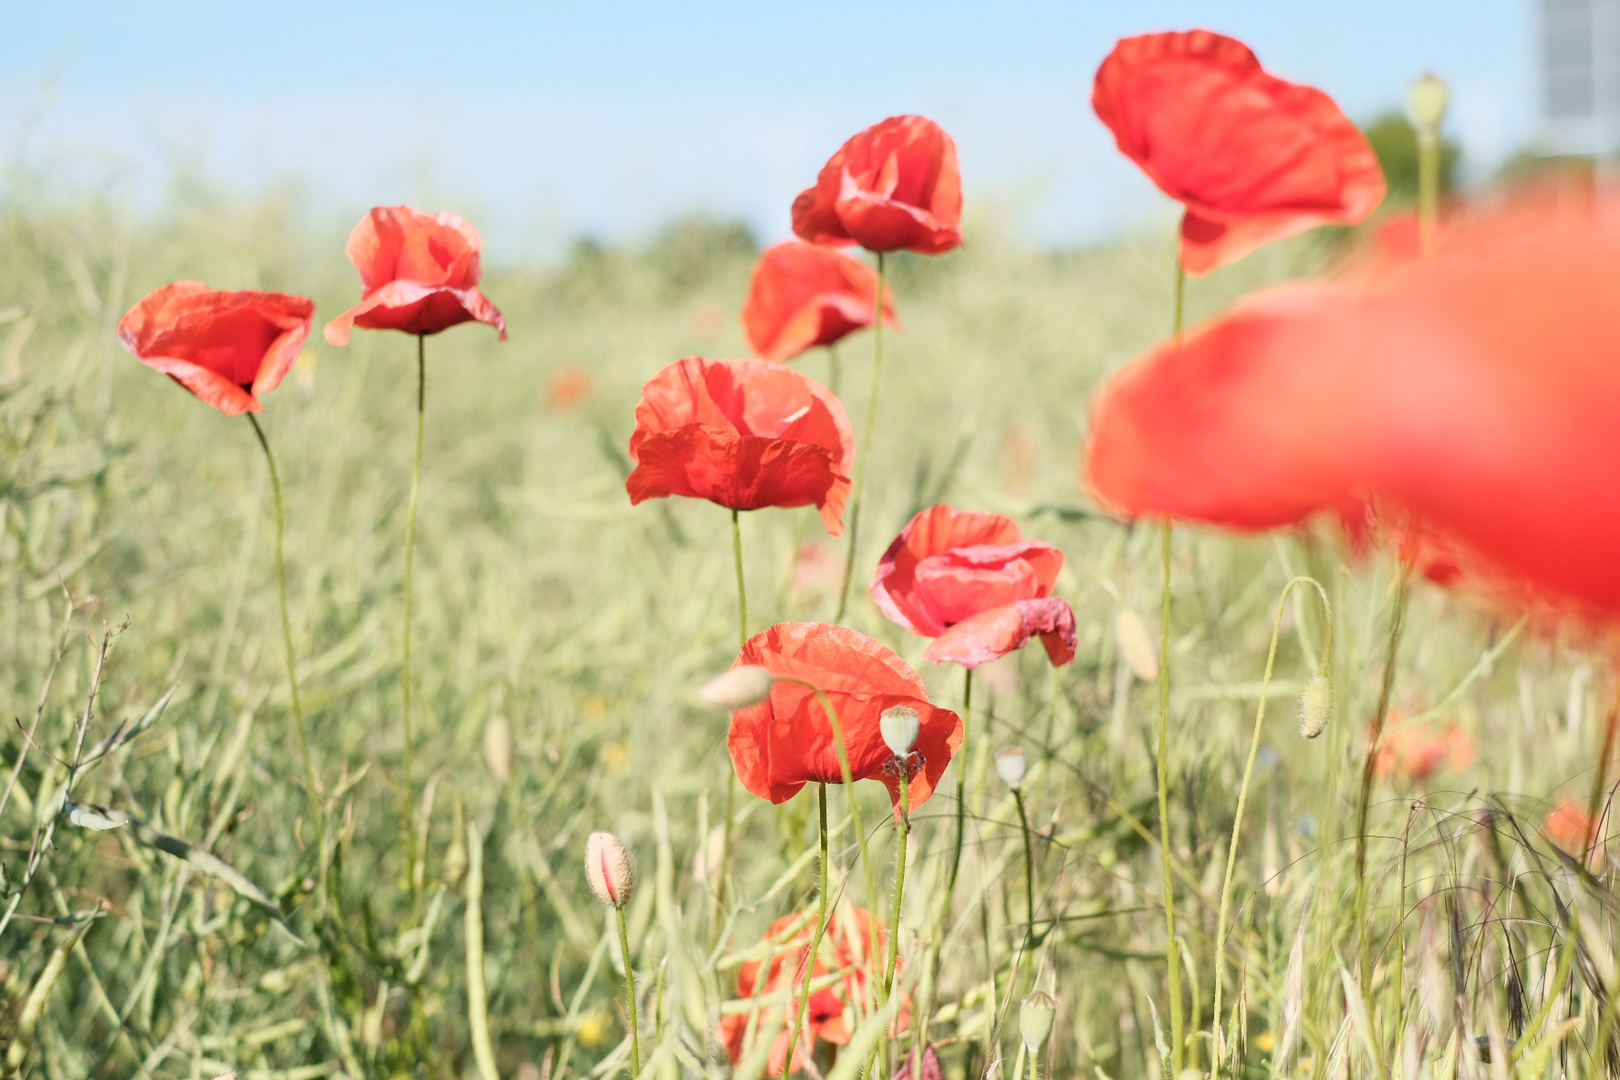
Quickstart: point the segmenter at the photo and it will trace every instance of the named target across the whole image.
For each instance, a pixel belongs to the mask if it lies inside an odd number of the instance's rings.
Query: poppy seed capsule
[[[630,901],[636,882],[636,870],[632,857],[621,841],[612,833],[601,831],[591,834],[587,840],[585,861],[587,879],[593,893],[602,904],[615,908],[623,908]]]
[[[1043,991],[1036,990],[1024,997],[1021,1002],[1019,1017],[1020,1034],[1025,1047],[1029,1053],[1034,1054],[1040,1050],[1050,1035],[1056,1011],[1056,1001]]]
[[[1448,85],[1430,72],[1413,83],[1408,91],[1408,108],[1421,133],[1432,135],[1437,133],[1447,111],[1448,103]]]
[[[896,757],[906,757],[913,750],[920,732],[920,719],[917,710],[904,706],[897,706],[886,710],[880,714],[880,731],[885,744]]]
[[[1315,674],[1308,680],[1299,698],[1297,715],[1299,732],[1305,739],[1315,739],[1322,733],[1333,711],[1333,689],[1331,681],[1323,674]]]
[[[1019,789],[1027,773],[1028,764],[1026,754],[1020,747],[1006,746],[997,751],[995,757],[995,765],[998,773],[1008,787],[1015,790]]]
[[[756,665],[740,665],[709,681],[698,693],[704,702],[717,707],[736,710],[752,707],[766,700],[770,694],[773,678],[766,668]]]

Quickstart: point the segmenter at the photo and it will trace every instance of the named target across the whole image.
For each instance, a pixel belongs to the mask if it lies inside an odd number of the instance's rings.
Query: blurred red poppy
[[[353,230],[345,250],[362,277],[363,301],[325,325],[324,335],[331,345],[347,345],[351,325],[369,329],[393,329],[416,335],[434,334],[466,321],[481,321],[499,330],[501,341],[507,338],[504,316],[477,288],[481,275],[479,234],[471,224],[451,212],[429,215],[409,206],[376,207]]]
[[[1588,813],[1586,807],[1575,801],[1565,801],[1550,812],[1542,827],[1542,832],[1554,843],[1566,852],[1579,856],[1596,838],[1597,826]]]
[[[1472,765],[1476,759],[1475,743],[1467,731],[1452,722],[1436,730],[1403,725],[1401,714],[1392,711],[1377,750],[1373,772],[1380,778],[1393,778],[1406,783],[1423,783],[1440,770],[1461,771]]]
[[[964,512],[938,504],[915,515],[884,554],[870,589],[873,600],[886,616],[914,633],[935,639],[924,656],[935,663],[950,661],[972,668],[1015,650],[1038,634],[1053,665],[1072,661],[1076,645],[1076,624],[1070,605],[1050,594],[1064,560],[1062,552],[1039,540],[1022,539],[1017,524],[997,514]]]
[[[883,925],[865,909],[851,906],[838,909],[830,922],[811,973],[813,983],[829,974],[828,960],[843,978],[811,993],[803,1029],[796,1044],[791,1072],[801,1071],[812,1056],[816,1040],[845,1046],[854,1033],[852,1021],[858,1008],[868,1007],[868,957],[875,934],[880,955],[887,935]],[[740,999],[775,997],[802,986],[816,920],[811,916],[800,914],[780,917],[769,926],[763,938],[782,950],[772,953],[768,963],[747,960],[738,974],[737,992]],[[780,1024],[771,1049],[767,1073],[780,1076],[800,1001],[794,993],[785,1012],[780,1005],[760,1005],[756,1022],[752,1012],[726,1014],[721,1020],[721,1036],[733,1066],[740,1063],[747,1050],[749,1026],[758,1031]],[[903,1031],[909,1024],[909,1006],[903,1002],[896,1030]]]
[[[556,370],[549,380],[545,396],[545,404],[548,411],[555,413],[567,413],[589,394],[592,385],[589,373],[580,367],[569,365]]]
[[[851,629],[823,623],[782,623],[748,640],[736,664],[763,666],[775,676],[800,679],[822,690],[838,714],[854,780],[877,779],[889,789],[891,802],[899,805],[898,776],[880,730],[880,713],[901,705],[918,712],[921,725],[909,778],[909,809],[914,810],[927,800],[961,743],[964,728],[956,713],[930,705],[924,683],[902,658],[876,641]],[[809,782],[842,783],[842,774],[833,731],[814,693],[804,686],[778,680],[766,702],[733,713],[728,743],[736,774],[747,790],[774,803],[786,802]]]
[[[877,275],[858,261],[828,249],[792,240],[771,247],[762,254],[754,270],[749,293],[741,316],[751,348],[764,359],[784,362],[814,346],[833,344],[852,332],[872,325]],[[891,297],[885,288],[884,317],[889,326],[896,326]]]
[[[961,190],[955,143],[938,124],[921,116],[907,115],[888,118],[849,139],[820,170],[816,185],[802,192],[792,204],[794,234],[811,243],[832,246],[856,244],[875,252],[906,250],[924,254],[943,254],[961,245]]]
[[[168,375],[210,405],[230,415],[263,410],[257,394],[275,389],[293,364],[311,328],[315,303],[306,298],[273,292],[214,290],[199,282],[181,281],[159,288],[142,299],[119,321],[118,338],[123,347],[150,367]]]
[[[1204,330],[1130,365],[1103,387],[1094,408],[1086,475],[1099,501],[1126,515],[1153,514],[1255,529],[1290,524],[1321,508],[1353,516],[1368,501],[1413,516],[1453,552],[1548,600],[1609,617],[1620,613],[1620,499],[1620,373],[1612,344],[1620,337],[1620,202],[1601,198],[1585,211],[1535,204],[1496,211],[1449,227],[1427,260],[1376,258],[1348,284],[1290,287],[1259,294]]]
[[[850,491],[849,471],[856,447],[842,403],[824,387],[792,369],[770,361],[687,358],[670,365],[645,384],[629,449],[636,466],[625,483],[633,505],[648,499],[676,495],[705,499],[735,510],[816,505],[831,536],[842,535],[842,509]]]
[[[1330,222],[1349,224],[1363,220],[1383,199],[1386,185],[1378,159],[1364,136],[1325,93],[1278,79],[1263,71],[1253,53],[1240,42],[1208,31],[1153,33],[1121,40],[1096,72],[1092,102],[1097,115],[1112,131],[1120,148],[1168,195],[1186,205],[1181,232],[1181,263],[1188,273],[1200,275],[1238,259],[1266,243]]]

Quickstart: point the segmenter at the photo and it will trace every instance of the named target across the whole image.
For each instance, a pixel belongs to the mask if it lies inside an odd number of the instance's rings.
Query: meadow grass
[[[629,506],[626,446],[641,382],[676,357],[747,355],[737,318],[755,248],[740,228],[693,219],[635,246],[580,245],[558,266],[503,265],[497,235],[484,289],[509,317],[510,343],[473,324],[427,340],[428,418],[416,570],[416,799],[425,855],[415,904],[400,835],[400,597],[417,344],[404,334],[358,333],[344,350],[319,341],[261,414],[285,484],[290,605],[304,699],[335,845],[332,889],[323,891],[283,667],[267,477],[248,421],[219,415],[120,351],[112,331],[125,308],[151,288],[179,278],[311,294],[329,319],[359,295],[342,250],[347,224],[306,211],[296,191],[243,200],[194,186],[149,213],[15,178],[0,203],[0,654],[12,725],[0,742],[0,786],[22,765],[1,815],[0,1043],[31,1076],[92,1077],[616,1076],[629,1066],[618,928],[587,890],[580,859],[590,831],[614,830],[639,857],[643,882],[627,912],[645,1073],[755,1078],[766,1065],[757,1051],[732,1070],[716,1033],[769,921],[816,908],[815,791],[777,808],[740,792],[728,884],[715,886],[728,772],[725,715],[700,705],[694,690],[734,658],[737,629],[729,512],[683,499]],[[1614,688],[1601,653],[1572,630],[1515,621],[1421,582],[1414,585],[1394,683],[1395,730],[1459,726],[1479,747],[1473,764],[1372,786],[1365,916],[1356,920],[1355,836],[1361,765],[1396,598],[1391,560],[1351,553],[1327,526],[1261,538],[1178,528],[1172,551],[1170,818],[1191,1071],[1209,1072],[1219,1024],[1228,1075],[1496,1077],[1601,1074],[1616,980],[1609,862],[1600,847],[1595,878],[1537,834],[1552,803],[1590,798]],[[913,661],[939,704],[960,706],[963,673],[922,662],[925,643],[883,619],[864,594],[877,556],[913,512],[936,502],[1008,514],[1069,557],[1057,590],[1079,617],[1079,655],[1060,670],[1031,648],[976,673],[970,742],[937,795],[912,817],[898,983],[918,1003],[950,1077],[1016,1070],[1019,996],[1038,986],[1059,1002],[1043,1077],[1158,1075],[1168,1034],[1155,763],[1157,688],[1121,646],[1121,621],[1158,636],[1159,531],[1096,514],[1077,476],[1089,400],[1102,375],[1168,335],[1173,277],[1170,230],[1079,250],[1033,251],[993,220],[969,220],[965,250],[888,265],[903,329],[890,335],[848,623]],[[742,515],[751,626],[833,617],[844,552],[809,509]],[[1330,657],[1320,604],[1297,588],[1282,612],[1270,708],[1235,858],[1222,1017],[1211,1017],[1222,875],[1279,594],[1303,573],[1321,581],[1335,613]],[[861,785],[880,895],[868,896],[842,798],[832,798],[833,886],[841,902],[887,912],[895,844],[881,787]],[[1259,284],[1323,267],[1339,237],[1319,234],[1268,250],[1188,288],[1190,325]],[[1334,715],[1315,742],[1295,735],[1291,702],[1324,662],[1335,684]],[[817,1047],[816,1071],[853,1078],[882,1029],[856,1015],[851,1047]],[[959,775],[967,778],[967,838],[953,905],[942,911]],[[859,335],[840,348],[843,398],[864,402],[872,343]],[[1030,755],[1020,805],[995,776],[993,751],[1014,743]],[[547,392],[565,368],[588,373],[589,392],[568,407]],[[825,381],[830,360],[816,351],[795,365]],[[887,1077],[903,1057],[896,1041],[876,1066]],[[1026,925],[1026,839],[1036,926]]]

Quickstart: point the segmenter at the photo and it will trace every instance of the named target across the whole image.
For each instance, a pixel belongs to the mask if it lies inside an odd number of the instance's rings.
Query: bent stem
[[[1329,669],[1332,652],[1332,609],[1323,585],[1310,576],[1297,576],[1286,583],[1279,598],[1249,751],[1239,791],[1218,909],[1215,955],[1215,984],[1212,1020],[1215,1050],[1211,1070],[1211,1080],[1216,1080],[1226,1057],[1222,1028],[1222,1007],[1225,949],[1232,880],[1246,800],[1261,736],[1280,637],[1282,618],[1289,595],[1296,586],[1306,584],[1314,587],[1322,602],[1326,627],[1324,644],[1318,674],[1325,677]]]
[[[786,1080],[791,1070],[797,1042],[807,1016],[815,961],[829,921],[829,837],[826,786],[825,782],[818,782],[818,803],[820,834],[820,875],[817,923],[810,948],[805,957],[805,969],[799,1005],[787,1047],[781,1078]]]
[[[736,509],[731,510],[731,520],[734,559],[739,601],[739,649],[746,645],[748,638],[748,618],[747,601],[740,530],[740,512]]]
[[[413,824],[412,770],[413,764],[412,691],[412,624],[414,559],[425,426],[425,335],[418,335],[417,364],[418,377],[414,457],[408,506],[403,589],[404,624],[403,628],[402,697],[403,750],[402,761],[401,825],[404,839],[407,881],[414,909],[420,896]]]
[[[632,1079],[640,1073],[639,1024],[632,960],[629,947],[627,927],[623,906],[615,906],[615,912],[625,973],[627,1014],[626,1021],[631,1039],[632,1066],[631,1073]]]
[[[873,329],[874,333],[874,363],[867,411],[864,423],[862,439],[859,445],[850,509],[849,539],[837,610],[834,623],[841,623],[846,610],[850,582],[857,550],[859,526],[867,464],[871,449],[882,366],[882,314],[885,273],[884,252],[878,252]]]
[[[1029,966],[1032,990],[1034,977],[1033,958],[1035,920],[1033,894],[1033,863],[1031,834],[1024,802],[1020,788],[1014,788],[1013,792],[1023,839],[1027,922],[1023,950],[1023,963]],[[1014,981],[1009,987],[1009,997],[1016,992],[1016,971]]]

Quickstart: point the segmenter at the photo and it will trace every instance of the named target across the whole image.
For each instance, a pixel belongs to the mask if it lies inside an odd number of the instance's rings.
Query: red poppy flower
[[[1597,825],[1588,814],[1586,807],[1575,801],[1565,801],[1550,812],[1542,827],[1542,831],[1552,842],[1565,851],[1579,856],[1597,836]]]
[[[1380,778],[1394,778],[1407,783],[1421,783],[1427,781],[1437,770],[1461,771],[1472,765],[1476,759],[1475,743],[1468,732],[1455,724],[1448,724],[1435,731],[1404,725],[1399,712],[1391,712],[1374,760],[1374,774]]]
[[[1106,385],[1095,404],[1087,473],[1098,499],[1125,514],[1156,514],[1256,529],[1291,523],[1321,508],[1348,512],[1367,501],[1411,515],[1457,550],[1545,599],[1611,617],[1620,610],[1620,469],[1620,372],[1613,350],[1620,328],[1620,206],[1606,198],[1585,211],[1539,205],[1509,208],[1447,228],[1430,259],[1376,261],[1348,285],[1288,288],[1259,295],[1205,330],[1129,366]]]
[[[909,778],[909,809],[914,810],[928,799],[962,741],[964,727],[956,713],[930,705],[922,679],[897,654],[865,635],[843,627],[820,623],[782,623],[748,640],[736,664],[765,666],[774,676],[800,679],[822,690],[835,710],[841,725],[853,778],[880,780],[889,790],[892,803],[899,804],[898,776],[880,730],[880,714],[902,705],[918,712],[921,726]],[[814,693],[802,685],[777,681],[767,702],[733,713],[728,743],[738,778],[749,792],[778,804],[787,801],[809,782],[842,783],[842,774],[833,731]]]
[[[924,655],[935,663],[950,661],[972,668],[1017,649],[1038,634],[1054,666],[1069,663],[1076,649],[1076,623],[1069,604],[1050,594],[1065,557],[1043,541],[1022,539],[1016,522],[997,514],[962,512],[939,504],[915,515],[885,552],[870,590],[874,601],[887,617],[921,636],[936,638]]]
[[[839,907],[830,922],[811,974],[813,984],[829,974],[828,959],[844,977],[811,993],[804,1024],[795,1047],[792,1071],[800,1071],[810,1059],[817,1039],[836,1045],[846,1045],[853,1035],[855,1008],[875,1004],[868,999],[868,958],[875,933],[880,957],[887,935],[882,923],[863,907]],[[745,961],[739,973],[737,989],[739,999],[791,994],[786,1012],[781,1005],[759,1006],[756,1032],[772,1024],[781,1025],[771,1048],[768,1070],[773,1076],[781,1073],[800,1000],[793,990],[803,985],[804,969],[815,926],[814,918],[799,913],[774,920],[763,937],[783,950],[772,954],[768,966],[760,961]],[[727,1014],[721,1020],[721,1036],[733,1066],[745,1056],[752,1012]],[[909,1007],[903,1000],[896,1030],[903,1031],[909,1024]]]
[[[273,292],[214,290],[199,282],[181,281],[159,288],[138,302],[120,321],[118,335],[121,345],[145,364],[168,375],[210,405],[230,415],[263,410],[257,394],[275,389],[293,364],[311,328],[315,303],[306,298]]]
[[[955,144],[937,123],[919,116],[908,115],[888,118],[851,138],[833,155],[819,173],[816,185],[802,192],[792,204],[794,234],[811,243],[832,246],[856,244],[875,252],[907,250],[923,254],[941,254],[960,246],[961,191]]]
[[[1181,234],[1181,263],[1188,273],[1199,275],[1234,261],[1266,243],[1330,222],[1349,224],[1363,220],[1383,199],[1386,181],[1369,142],[1325,93],[1265,74],[1252,52],[1239,41],[1203,30],[1150,34],[1121,40],[1097,70],[1092,101],[1098,117],[1112,130],[1118,145],[1168,195],[1186,205]]]
[[[688,358],[669,365],[645,385],[629,450],[637,465],[625,483],[633,505],[646,499],[674,495],[706,499],[734,510],[816,505],[831,536],[842,535],[841,513],[851,485],[849,471],[856,447],[842,403],[824,387],[792,369],[770,361]]]
[[[504,316],[477,288],[481,275],[479,234],[471,224],[451,212],[430,215],[409,206],[376,207],[353,229],[345,251],[360,273],[363,287],[363,301],[325,325],[326,341],[337,346],[347,345],[351,325],[369,329],[393,329],[416,335],[434,334],[466,321],[482,321],[499,330],[501,341],[507,338]]]
[[[860,262],[822,247],[789,240],[765,250],[756,265],[741,318],[752,349],[765,360],[785,361],[816,345],[831,345],[854,331],[872,325],[877,276]],[[891,297],[885,288],[884,315],[887,324],[896,326]]]

